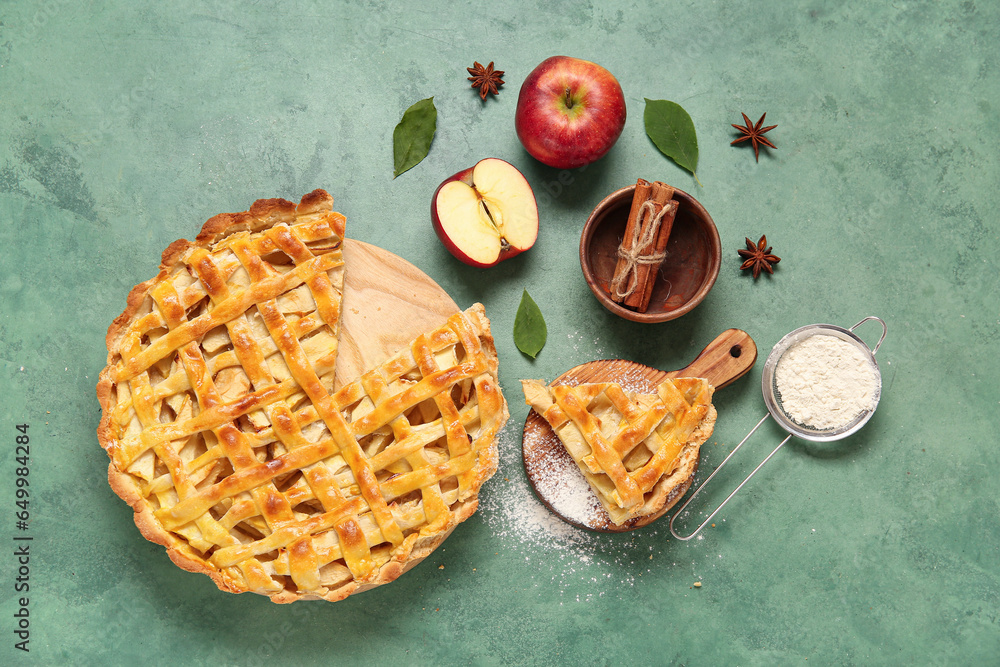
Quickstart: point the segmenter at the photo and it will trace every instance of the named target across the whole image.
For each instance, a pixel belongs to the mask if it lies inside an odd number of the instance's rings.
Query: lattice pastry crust
[[[671,493],[689,480],[696,469],[700,446],[712,433],[717,414],[711,400],[714,390],[706,380],[698,378],[679,378],[661,382],[655,395],[627,392],[617,383],[599,383],[547,386],[536,380],[522,380],[526,402],[549,423],[577,464],[613,522],[619,526],[633,518],[651,515],[662,509]]]
[[[135,510],[135,521],[146,539],[165,545],[171,559],[182,568],[209,575],[223,591],[261,593],[280,603],[306,599],[336,600],[393,580],[425,557],[476,509],[478,489],[497,467],[496,435],[508,414],[497,380],[497,361],[487,318],[480,304],[451,317],[443,327],[419,337],[392,358],[336,392],[333,385],[344,269],[342,250],[345,218],[332,210],[332,197],[318,189],[296,205],[283,200],[259,200],[245,213],[219,215],[208,221],[194,243],[179,240],[165,250],[159,275],[130,291],[127,308],[108,329],[108,366],[102,371],[97,392],[104,412],[97,435],[110,457],[110,486]]]

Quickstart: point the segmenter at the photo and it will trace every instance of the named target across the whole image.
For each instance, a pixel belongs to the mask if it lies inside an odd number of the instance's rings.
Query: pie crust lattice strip
[[[692,478],[697,466],[700,446],[712,433],[717,414],[712,402],[713,388],[706,380],[699,378],[678,378],[662,381],[655,394],[638,394],[626,391],[618,383],[594,383],[547,386],[536,380],[522,380],[526,402],[549,423],[587,480],[614,524],[621,525],[633,518],[651,515],[663,509],[669,498]]]
[[[276,602],[316,599],[336,600],[393,580],[425,557],[476,509],[478,489],[497,467],[496,435],[508,414],[497,380],[497,361],[487,318],[480,303],[451,317],[441,328],[420,336],[393,357],[335,392],[334,377],[344,270],[342,247],[345,222],[327,193],[317,189],[296,205],[283,200],[259,200],[245,213],[219,215],[208,221],[195,242],[177,241],[164,252],[160,274],[130,291],[127,309],[108,329],[108,366],[102,371],[97,393],[104,411],[97,435],[110,456],[110,485],[135,511],[135,521],[146,539],[165,545],[172,560],[184,569],[208,574],[223,591],[264,593]]]

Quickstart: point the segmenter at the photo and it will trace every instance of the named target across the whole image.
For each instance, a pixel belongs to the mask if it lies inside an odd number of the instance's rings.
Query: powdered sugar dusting
[[[597,532],[574,526],[559,518],[536,495],[525,475],[522,465],[522,422],[514,417],[498,435],[500,470],[480,491],[477,517],[491,534],[488,548],[505,561],[514,561],[518,589],[524,593],[532,591],[545,600],[555,593],[562,604],[598,601],[603,598],[634,600],[641,587],[650,584],[691,588],[691,581],[711,581],[710,574],[715,568],[725,568],[723,555],[716,547],[719,543],[717,531],[725,531],[726,517],[719,517],[694,540],[684,542],[673,539],[669,533],[667,516],[641,529],[618,533]],[[575,471],[579,485],[546,489],[563,516],[587,519],[585,508],[592,509],[597,506],[583,503],[580,494],[584,488],[599,503],[567,453],[569,468],[563,478]],[[640,367],[628,370],[621,381],[628,390],[651,394],[660,379],[649,380]],[[679,518],[682,531],[696,524],[713,507],[696,504],[692,511],[684,511]],[[695,487],[700,483],[696,472]]]
[[[631,361],[619,359],[610,359],[589,362],[573,369],[559,378],[555,383],[571,386],[576,386],[582,383],[592,383],[613,382],[618,384],[627,392],[642,394],[654,394],[658,385],[665,379],[666,374],[656,369]]]
[[[631,364],[630,366],[619,370],[615,375],[614,381],[621,386],[624,391],[639,394],[652,394],[656,393],[656,386],[662,381],[662,377],[657,378],[657,382],[649,378],[650,368],[637,364]]]
[[[595,494],[577,465],[563,447],[554,433],[550,431],[548,436],[536,443],[536,452],[540,454],[532,461],[531,478],[538,495],[545,499],[555,512],[571,522],[595,529],[607,522],[607,516]]]
[[[595,544],[594,534],[576,528],[568,524],[555,515],[538,499],[527,481],[521,475],[493,481],[489,485],[489,494],[480,493],[480,509],[495,535],[504,538],[513,538],[519,543],[529,545],[550,545],[554,539],[563,547],[582,547]],[[509,424],[499,435],[499,447],[502,458],[520,457],[520,445],[517,426]]]
[[[591,352],[594,356],[598,357],[603,354],[603,347],[600,343],[600,337],[595,338],[592,343],[586,342],[584,336],[581,332],[577,331],[566,335],[574,351],[580,351],[580,344],[583,343],[586,349]]]
[[[671,576],[661,570],[682,567],[675,559],[662,553],[673,541],[652,526],[636,531],[619,534],[594,532],[568,524],[550,511],[537,497],[525,477],[519,472],[499,473],[481,489],[478,513],[502,549],[521,558],[529,568],[528,580],[539,589],[551,590],[554,584],[567,600],[585,602],[630,589],[647,576]],[[515,422],[509,424],[500,434],[498,442],[501,460],[508,463],[521,460],[521,426]],[[568,487],[555,492],[561,509],[569,514],[583,507],[594,508],[579,498],[580,486]],[[569,459],[582,487],[599,507],[599,503],[574,463]],[[692,548],[686,544],[678,546],[684,549]]]

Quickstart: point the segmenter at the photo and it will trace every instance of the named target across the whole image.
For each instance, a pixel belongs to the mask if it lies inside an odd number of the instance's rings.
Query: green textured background
[[[997,664],[1000,653],[1000,534],[998,205],[1000,201],[1000,8],[996,2],[582,3],[578,2],[430,3],[406,11],[391,3],[254,2],[96,3],[3,3],[0,45],[0,541],[0,662],[70,663],[367,664],[539,664]],[[318,186],[333,192],[352,237],[382,246],[424,269],[464,307],[482,300],[493,321],[512,418],[501,439],[501,470],[482,493],[481,510],[420,566],[389,586],[334,604],[274,605],[261,596],[221,594],[207,578],[181,571],[135,530],[128,508],[105,485],[107,458],[94,437],[99,414],[93,386],[105,360],[104,333],[132,285],[154,275],[161,250],[175,238],[192,237],[212,213],[243,210],[258,196],[296,198]],[[870,313],[885,318],[890,332],[878,356],[885,382],[880,408],[867,427],[851,439],[826,447],[794,441],[723,512],[702,539],[683,544],[670,537],[664,522],[618,537],[579,532],[550,517],[531,497],[520,460],[521,377],[550,377],[590,359],[624,357],[666,369],[681,367],[725,327],[745,328],[757,341],[762,357],[749,377],[718,393],[719,422],[703,452],[701,480],[765,412],[758,385],[763,356],[786,331],[817,321],[849,326]],[[576,248],[584,219],[600,198],[640,177],[663,180],[694,194],[715,218],[725,258],[717,284],[702,306],[676,322],[650,326],[621,321],[600,308],[582,280]],[[620,141],[604,159],[582,171],[560,172],[535,163],[518,144],[512,120],[520,82],[537,63],[555,53],[592,59],[616,73],[625,91],[630,116]],[[523,170],[540,198],[541,232],[534,250],[490,270],[470,269],[451,258],[433,235],[427,209],[439,181],[489,155],[505,158]],[[31,423],[31,653],[13,650],[14,423]],[[675,100],[688,110],[699,132],[701,186],[655,150],[642,128],[643,98]],[[409,104],[433,94],[439,113],[437,136],[424,163],[392,180],[391,130]],[[534,363],[517,352],[510,334],[522,288],[528,289],[548,319],[549,342]],[[744,236],[765,234],[783,259],[774,276],[754,280],[737,269]],[[741,111],[779,125],[769,135],[778,147],[755,162],[750,148],[729,147]],[[499,97],[481,102],[464,77],[473,60],[494,61],[507,75]],[[754,438],[742,466],[721,476],[730,486],[782,436],[770,425]]]

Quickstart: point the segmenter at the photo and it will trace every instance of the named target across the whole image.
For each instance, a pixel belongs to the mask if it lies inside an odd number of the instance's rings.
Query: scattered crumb
[[[699,581],[700,582],[696,582],[692,585],[696,588],[700,588],[702,585],[703,584]]]
[[[438,569],[441,570],[445,569],[445,567],[442,563],[442,565],[440,565]]]

